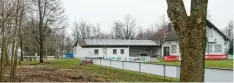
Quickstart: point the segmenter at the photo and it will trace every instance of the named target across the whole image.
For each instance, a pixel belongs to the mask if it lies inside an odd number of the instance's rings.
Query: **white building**
[[[88,57],[102,57],[119,56],[123,57],[146,56],[152,56],[156,53],[161,53],[157,50],[160,49],[159,45],[155,42],[151,40],[109,40],[91,39],[86,39],[84,40],[78,40],[73,47],[73,53],[75,58]]]
[[[170,28],[164,28],[160,30],[156,33],[148,40],[108,40],[92,39],[78,40],[73,47],[74,56],[75,58],[86,57],[98,57],[119,56],[127,57],[138,56],[152,56],[150,57],[159,56],[180,56],[179,43],[178,39],[174,30],[169,23],[168,27]],[[207,25],[206,29],[208,42],[207,41],[206,55],[226,55],[229,43],[229,39],[216,27],[209,21],[207,19],[206,23]]]
[[[207,33],[207,40],[208,38],[206,49],[206,55],[226,55],[229,43],[228,45],[228,43],[229,39],[214,25],[209,21],[207,19],[206,23],[207,25],[206,29]],[[169,28],[165,29],[165,28],[158,31],[154,36],[149,39],[153,40],[157,40],[161,42],[161,55],[164,56],[180,56],[179,42],[177,37],[176,34],[175,30],[172,28],[170,24],[169,23]]]

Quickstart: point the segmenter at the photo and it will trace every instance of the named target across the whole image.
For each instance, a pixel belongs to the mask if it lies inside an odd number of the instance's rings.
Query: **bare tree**
[[[155,24],[155,29],[158,30],[162,28],[167,28],[169,21],[169,19],[164,16],[166,15],[163,15],[159,17]]]
[[[136,39],[141,40],[145,39],[144,38],[144,32],[141,26],[138,27],[138,32],[136,38]]]
[[[114,36],[115,34],[115,39],[124,39],[123,27],[124,25],[120,22],[115,22],[112,28],[113,30]]]
[[[34,37],[39,44],[40,46],[40,53],[39,51],[40,59],[40,63],[42,63],[44,62],[43,58],[44,54],[44,46],[45,38],[50,34],[65,27],[66,25],[64,21],[66,20],[65,16],[64,15],[64,10],[61,6],[61,4],[60,0],[32,0],[31,5],[32,3],[31,8],[33,12],[31,12],[32,17],[30,18],[37,18],[40,20],[36,20],[35,23],[37,31],[34,32]]]
[[[72,51],[72,42],[71,38],[67,36],[65,39],[66,39],[65,42],[65,47],[66,53],[68,53]]]
[[[1,37],[0,35],[1,41],[1,55],[0,60],[1,58],[0,64],[1,68],[0,69],[0,82],[4,81],[4,73],[7,68],[11,68],[10,71],[10,81],[15,81],[16,68],[18,48],[19,38],[20,33],[19,28],[20,28],[22,23],[23,13],[24,7],[23,0],[0,0],[0,21]],[[12,56],[9,56],[10,55]]]
[[[183,0],[167,0],[168,8],[167,12],[170,19],[177,34],[179,38],[179,42],[181,54],[182,58],[181,65],[180,82],[203,82],[204,80],[204,70],[205,66],[204,64],[205,60],[204,59],[207,38],[206,37],[206,24],[207,8],[208,0],[191,0],[191,11],[190,16],[187,16]]]
[[[96,26],[92,26],[92,35],[93,35],[92,39],[101,39],[101,34],[100,25],[98,24],[94,25]]]
[[[115,38],[118,39],[123,39],[130,40],[135,38],[136,37],[136,33],[135,30],[137,26],[136,25],[136,20],[131,17],[130,15],[126,15],[123,22],[120,21],[116,21],[113,26],[112,29],[113,27],[113,31],[115,34]]]
[[[233,21],[230,21],[228,24],[227,28],[226,26],[226,30],[227,32],[226,33],[227,37],[231,40],[233,40]]]
[[[233,54],[233,38],[234,40],[233,33],[233,21],[230,21],[227,26],[228,27],[224,28],[225,29],[221,31],[224,33],[225,33],[225,35],[229,38],[227,39],[226,40],[230,39],[229,48],[228,50],[227,50],[229,54]],[[227,44],[227,43],[226,42],[226,44]],[[226,46],[226,48],[227,48],[227,47]]]
[[[78,22],[75,21],[74,23],[73,34],[72,34],[75,40],[79,39],[77,38],[82,39],[100,39],[101,37],[100,25],[98,24],[94,25],[83,20],[81,20]]]

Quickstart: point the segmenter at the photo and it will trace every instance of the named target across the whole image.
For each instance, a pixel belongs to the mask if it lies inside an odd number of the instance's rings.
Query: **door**
[[[165,47],[163,48],[164,50],[164,56],[168,56],[170,52],[169,49],[169,47]]]
[[[105,46],[103,49],[103,53],[104,55],[102,56],[107,57],[107,48]]]

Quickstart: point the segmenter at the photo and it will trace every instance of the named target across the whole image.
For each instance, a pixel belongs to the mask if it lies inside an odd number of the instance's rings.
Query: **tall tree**
[[[227,34],[226,34],[229,39],[232,40],[233,40],[233,21],[231,21],[227,24],[229,25],[226,27]]]
[[[36,13],[33,13],[34,17],[31,18],[38,18],[39,20],[34,21],[36,22],[37,28],[38,31],[35,31],[36,36],[33,37],[38,41],[40,50],[39,52],[40,58],[40,63],[43,63],[44,61],[43,57],[44,55],[45,50],[44,47],[45,40],[48,35],[57,30],[59,30],[65,27],[65,22],[64,22],[66,19],[64,15],[64,10],[61,6],[61,4],[60,0],[32,0],[32,5],[31,10]]]
[[[162,28],[167,28],[169,21],[169,19],[168,19],[163,15],[158,18],[156,23],[154,24],[156,29],[158,30]]]
[[[72,51],[72,42],[70,37],[66,37],[65,40],[66,38],[65,43],[66,54],[67,53],[68,53]]]
[[[1,58],[0,65],[0,82],[4,81],[6,78],[4,77],[4,73],[7,68],[10,68],[10,81],[14,81],[16,72],[17,59],[19,37],[18,35],[20,34],[19,29],[22,23],[22,21],[21,21],[23,17],[22,18],[23,12],[20,10],[24,10],[23,9],[24,4],[23,3],[22,4],[23,0],[0,0],[0,24],[1,36],[0,34],[1,42],[1,51],[0,60]],[[12,56],[9,56],[10,55]]]
[[[170,19],[177,34],[179,38],[179,42],[182,59],[181,62],[181,66],[180,81],[183,82],[203,82],[204,80],[204,67],[205,69],[204,60],[206,44],[206,24],[207,8],[208,0],[191,0],[191,11],[190,16],[187,16],[183,0],[167,0],[168,8],[167,12]]]
[[[74,25],[73,32],[72,34],[75,40],[79,39],[77,38],[82,39],[100,39],[101,33],[99,24],[94,25],[90,23],[86,22],[88,21],[81,20],[77,22],[75,21],[73,25]]]
[[[226,28],[226,33],[227,37],[231,40],[230,41],[228,52],[229,54],[233,54],[233,38],[234,40],[233,33],[233,21],[230,21],[227,27]]]
[[[135,38],[136,37],[136,33],[135,29],[137,28],[136,24],[136,20],[133,18],[131,17],[133,16],[127,15],[126,15],[123,22],[119,21],[116,21],[113,26],[112,29],[113,27],[113,31],[115,34],[116,39],[123,39],[130,40]]]

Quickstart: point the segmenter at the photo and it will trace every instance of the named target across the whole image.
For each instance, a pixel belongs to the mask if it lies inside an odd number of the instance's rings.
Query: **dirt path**
[[[97,75],[91,73],[87,71],[85,71],[74,69],[56,69],[49,67],[48,67],[41,65],[21,65],[21,66],[17,68],[18,74],[17,72],[17,77],[19,78],[21,82],[104,82],[108,81],[104,79]]]

